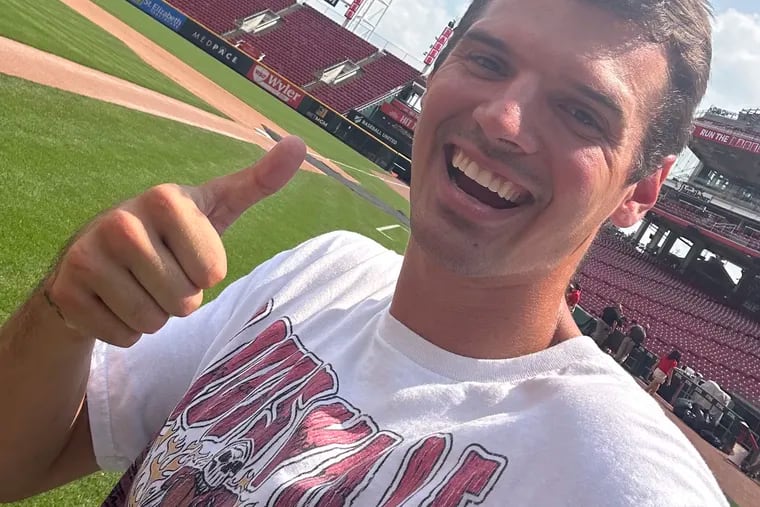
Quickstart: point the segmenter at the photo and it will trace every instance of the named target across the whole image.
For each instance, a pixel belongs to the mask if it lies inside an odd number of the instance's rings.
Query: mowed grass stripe
[[[124,0],[92,0],[97,4],[180,59],[258,111],[291,134],[299,136],[312,148],[322,155],[351,166],[374,172],[385,172],[375,164],[295,111],[271,96],[242,76],[211,57],[201,50],[168,28],[153,20],[147,15]],[[352,175],[369,191],[408,216],[409,212],[409,203],[384,183],[370,176],[355,171]]]
[[[214,108],[140,59],[132,50],[119,40],[57,0],[2,0],[0,11],[0,35],[23,43],[158,92],[220,116],[225,116]],[[114,3],[122,0],[109,0]]]

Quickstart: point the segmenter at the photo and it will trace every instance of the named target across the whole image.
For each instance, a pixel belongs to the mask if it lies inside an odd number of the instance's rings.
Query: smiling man
[[[7,409],[0,425],[0,500],[27,496],[100,469],[127,470],[106,505],[518,505],[727,505],[715,481],[694,448],[638,385],[573,324],[563,296],[570,278],[604,221],[628,227],[652,207],[677,153],[686,142],[690,119],[705,90],[711,53],[709,9],[703,0],[474,0],[430,78],[413,150],[412,235],[404,258],[359,235],[341,232],[320,236],[267,261],[199,310],[202,291],[224,278],[226,259],[219,235],[242,212],[286,183],[305,156],[301,141],[287,138],[255,166],[197,187],[159,186],[100,216],[75,237],[40,288],[5,325],[0,336],[0,403]]]

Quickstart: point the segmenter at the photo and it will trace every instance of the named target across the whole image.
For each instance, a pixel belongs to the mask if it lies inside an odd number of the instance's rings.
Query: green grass
[[[23,507],[96,507],[101,505],[104,499],[120,478],[119,474],[99,472],[90,476],[52,491],[27,500],[3,505]]]
[[[258,111],[291,134],[301,137],[309,146],[322,155],[347,165],[371,172],[385,172],[377,166],[348,146],[308,120],[252,83],[248,79],[209,56],[204,52],[168,28],[153,20],[147,15],[124,0],[94,0],[95,3],[176,56],[181,60],[201,73]],[[409,214],[409,203],[378,179],[355,171],[350,173],[368,190],[397,209]]]
[[[89,67],[129,81],[213,113],[222,116],[220,112],[146,63],[122,42],[57,0],[3,0],[0,9],[0,35],[7,37]],[[119,2],[126,4],[124,0],[108,0],[113,3]]]
[[[4,321],[42,277],[66,239],[96,213],[152,185],[167,181],[196,184],[246,165],[263,154],[261,148],[180,124],[0,75],[0,102],[6,106],[0,119],[0,137],[4,143],[0,155],[3,183],[0,187],[0,216],[4,240],[0,245],[0,322]],[[258,205],[239,220],[224,237],[229,259],[229,275],[224,283],[209,292],[211,298],[229,282],[250,271],[252,267],[276,253],[320,233],[340,229],[360,232],[400,252],[405,247],[406,237],[389,240],[376,231],[376,227],[394,223],[391,218],[327,176],[300,172],[281,193]],[[99,473],[83,480],[16,505],[29,506],[75,506],[98,505],[117,479],[116,475]]]

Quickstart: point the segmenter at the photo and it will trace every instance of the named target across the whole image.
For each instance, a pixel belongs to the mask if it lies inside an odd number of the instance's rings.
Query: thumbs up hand
[[[279,143],[256,164],[239,172],[220,177],[196,187],[167,184],[160,185],[102,214],[82,230],[62,255],[51,275],[43,284],[45,295],[68,327],[85,337],[96,338],[118,346],[132,346],[143,334],[157,332],[171,316],[188,316],[202,304],[203,290],[218,284],[226,276],[227,264],[226,255],[220,236],[241,214],[261,200],[281,189],[294,175],[305,158],[307,148],[299,138],[287,137]]]

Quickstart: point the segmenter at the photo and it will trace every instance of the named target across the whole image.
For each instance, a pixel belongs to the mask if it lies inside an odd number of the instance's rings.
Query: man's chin
[[[504,275],[503,251],[500,259],[494,259],[484,244],[478,242],[472,238],[463,238],[456,230],[448,230],[442,233],[423,227],[415,227],[413,222],[408,254],[415,255],[424,255],[424,262],[428,265],[434,265],[459,276],[473,278],[498,277]]]

